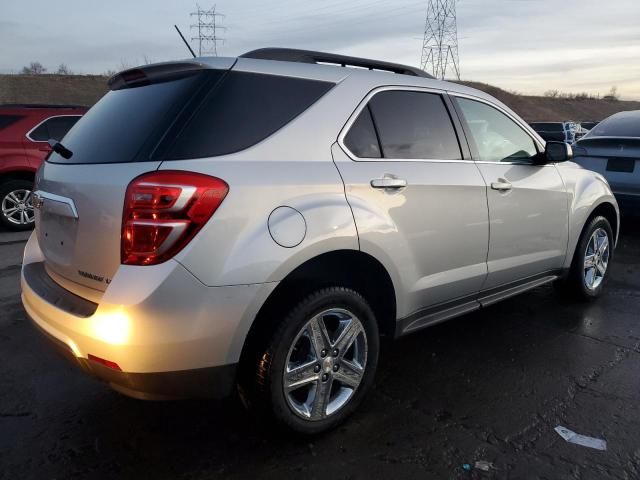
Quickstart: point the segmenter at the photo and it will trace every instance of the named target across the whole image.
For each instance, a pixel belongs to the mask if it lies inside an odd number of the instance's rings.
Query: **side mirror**
[[[547,162],[554,162],[552,163],[568,161],[573,158],[573,151],[572,146],[564,142],[552,141],[547,141],[545,148],[545,158]]]

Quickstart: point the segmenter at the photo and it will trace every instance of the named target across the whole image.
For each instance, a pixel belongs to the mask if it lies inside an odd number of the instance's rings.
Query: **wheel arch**
[[[606,198],[596,204],[581,217],[580,224],[575,227],[575,233],[571,238],[570,250],[565,260],[565,267],[567,270],[571,266],[577,245],[591,219],[597,216],[603,216],[609,221],[614,235],[614,245],[616,245],[619,237],[619,229],[620,227],[619,212],[614,198],[611,194],[611,198]]]
[[[7,171],[0,173],[0,184],[13,180],[24,180],[33,182],[35,179],[35,170],[20,169],[22,170],[15,170]]]
[[[244,364],[247,356],[253,354],[277,324],[280,317],[276,313],[315,290],[331,286],[341,286],[352,288],[362,294],[374,310],[381,335],[392,338],[395,333],[396,311],[396,292],[390,275],[381,263],[371,255],[358,250],[337,250],[321,254],[306,261],[291,271],[278,285],[263,304],[249,330],[245,340],[239,362]]]

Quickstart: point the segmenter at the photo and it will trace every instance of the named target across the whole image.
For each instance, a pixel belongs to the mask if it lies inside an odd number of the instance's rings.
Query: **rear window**
[[[412,91],[384,91],[377,94],[370,100],[369,105],[379,138],[384,158],[397,159],[439,159],[450,160],[462,158],[461,151],[452,121],[441,96],[436,94]]]
[[[246,149],[271,135],[307,109],[334,85],[334,83],[271,75],[215,70],[207,70],[188,77],[160,83],[111,91],[92,108],[65,137],[64,144],[74,154],[68,161],[55,153],[48,160],[55,163],[113,163],[169,159],[174,160],[218,156]]]
[[[307,109],[331,88],[335,84],[327,82],[272,75],[238,72],[231,71],[207,96],[193,115],[186,123],[164,156],[168,159],[181,159],[207,157],[227,154],[243,150],[254,145],[273,134]]]
[[[152,148],[171,124],[180,106],[184,104],[199,84],[199,74],[181,79],[139,87],[118,89],[109,92],[85,114],[64,138],[64,146],[73,152],[72,158],[66,159],[55,153],[50,156],[48,161],[55,163],[86,164],[95,163],[119,163],[148,160]]]
[[[71,116],[58,116],[49,118],[43,122],[29,134],[29,138],[34,141],[48,141],[49,139],[53,139],[60,141],[78,120],[79,120],[80,116],[75,115]]]
[[[628,112],[622,112],[602,121],[592,128],[588,136],[590,138],[601,136],[626,137],[640,137],[640,111],[632,111]]]
[[[22,117],[18,115],[0,115],[0,130],[4,129],[21,119]]]

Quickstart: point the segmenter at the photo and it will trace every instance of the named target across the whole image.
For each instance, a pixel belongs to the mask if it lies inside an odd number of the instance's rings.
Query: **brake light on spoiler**
[[[141,175],[130,183],[126,191],[123,215],[121,239],[121,263],[129,265],[152,265],[161,263],[173,257],[186,246],[211,217],[223,201],[229,190],[227,183],[218,178],[202,174],[182,171],[156,171]]]

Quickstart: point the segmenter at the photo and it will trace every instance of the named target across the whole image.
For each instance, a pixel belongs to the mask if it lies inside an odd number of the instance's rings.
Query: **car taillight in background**
[[[223,201],[228,192],[228,184],[219,178],[196,173],[177,171],[158,171],[145,174],[133,180],[127,188],[124,207],[121,240],[121,260],[124,265],[151,265],[161,263],[172,257],[185,246],[211,217]]]

